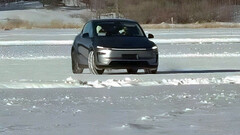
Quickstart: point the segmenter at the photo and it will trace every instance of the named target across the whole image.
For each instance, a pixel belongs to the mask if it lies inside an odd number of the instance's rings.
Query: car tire
[[[75,56],[77,55],[73,52],[75,51],[72,51],[71,55],[72,63],[72,72],[75,74],[79,74],[83,73],[84,68],[80,68],[77,60]]]
[[[136,74],[138,71],[138,69],[127,69],[128,74]]]
[[[88,65],[89,69],[92,74],[99,75],[103,74],[104,70],[105,69],[102,69],[100,70],[96,68],[94,56],[94,52],[92,50],[89,54],[88,59]]]
[[[147,74],[156,74],[157,73],[157,69],[144,69],[144,72]]]

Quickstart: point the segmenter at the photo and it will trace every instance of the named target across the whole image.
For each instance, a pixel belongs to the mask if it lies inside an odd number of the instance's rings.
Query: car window
[[[97,23],[95,27],[95,30],[97,34],[97,36],[103,37],[110,36],[123,36],[136,37],[140,37],[144,36],[144,35],[139,25],[135,23],[131,22],[100,22],[102,23]]]
[[[90,22],[86,24],[83,30],[82,34],[89,33],[89,36],[92,37],[93,36],[92,31],[91,23]]]

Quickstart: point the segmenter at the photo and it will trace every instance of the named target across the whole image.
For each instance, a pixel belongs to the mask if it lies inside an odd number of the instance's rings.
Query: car
[[[148,39],[154,38],[153,34],[148,34],[148,38],[145,34],[143,30],[139,24],[135,21],[126,19],[101,19],[99,20],[91,20],[85,24],[80,34],[76,36],[71,51],[72,66],[72,70],[74,74],[78,74],[82,73],[85,68],[89,68],[90,72],[93,74],[103,74],[105,69],[127,69],[128,74],[136,74],[139,69],[144,69],[145,73],[149,74],[153,74],[157,73],[158,63],[158,48],[156,44]]]

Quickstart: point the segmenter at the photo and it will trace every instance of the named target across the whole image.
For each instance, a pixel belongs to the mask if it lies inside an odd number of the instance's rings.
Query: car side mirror
[[[89,38],[89,33],[85,33],[81,36],[84,38]]]
[[[152,34],[148,34],[148,38],[150,39],[154,38],[154,35]]]

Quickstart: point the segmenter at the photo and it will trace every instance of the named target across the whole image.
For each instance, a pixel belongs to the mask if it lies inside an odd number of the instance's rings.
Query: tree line
[[[133,19],[138,21],[142,23],[159,23],[163,22],[172,23],[193,23],[200,22],[198,23],[205,22],[229,22],[233,20],[235,11],[240,9],[235,5],[240,5],[240,0],[146,0],[119,0],[119,12],[125,16],[125,17]]]
[[[172,23],[188,23],[220,21],[221,22],[229,22],[233,20],[234,14],[236,10],[240,10],[237,5],[240,5],[240,0],[90,0],[90,6],[98,12],[102,13],[109,12],[115,12],[122,15],[127,18],[133,19],[138,21],[141,23],[159,23],[163,22]]]

